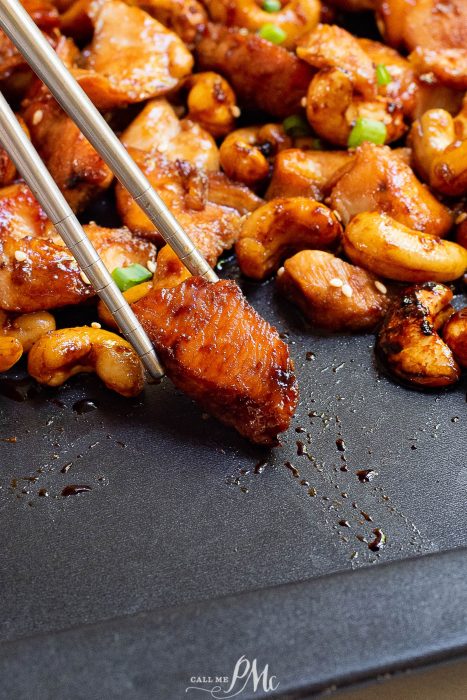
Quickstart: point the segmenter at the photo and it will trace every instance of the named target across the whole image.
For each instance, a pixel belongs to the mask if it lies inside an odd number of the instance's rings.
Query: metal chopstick
[[[122,184],[156,227],[166,241],[192,274],[200,275],[213,282],[218,280],[217,276],[154,189],[82,89],[45,39],[40,31],[18,0],[0,0],[0,26],[5,32],[34,71],[47,86],[64,110],[77,125]]]
[[[56,184],[17,120],[3,95],[0,92],[0,141],[43,208],[80,266],[82,271],[89,279],[95,290],[107,306],[127,339],[134,347],[145,367],[152,377],[158,379],[164,374],[153,347],[137,318],[112,278]]]

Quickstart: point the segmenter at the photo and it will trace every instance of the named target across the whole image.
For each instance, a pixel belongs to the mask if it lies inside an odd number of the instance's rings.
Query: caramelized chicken
[[[297,111],[305,94],[312,75],[311,69],[302,61],[282,47],[273,44],[254,34],[247,34],[238,29],[230,29],[217,25],[210,24],[197,47],[198,61],[202,69],[218,71],[228,79],[241,103],[247,105],[250,109],[255,107],[282,119]]]
[[[456,360],[463,368],[467,368],[467,308],[463,308],[450,317],[443,329],[443,336],[444,340],[452,351]]]
[[[231,247],[239,235],[242,215],[234,208],[211,202],[209,198],[209,179],[205,174],[184,161],[170,162],[161,155],[150,155],[132,151],[133,156],[164,201],[174,214],[211,265],[215,264],[222,251]],[[161,237],[152,224],[122,186],[118,184],[116,190],[117,206],[124,223],[136,234],[148,237],[160,244]],[[219,180],[219,175],[214,179]]]
[[[384,321],[377,339],[376,351],[392,374],[398,379],[416,386],[430,388],[447,386],[459,380],[460,370],[448,345],[442,340],[437,331],[440,325],[452,311],[450,304],[452,293],[449,288],[441,284],[428,282],[421,286],[409,288],[395,300]]]
[[[50,221],[26,184],[22,183],[17,183],[0,189],[0,235],[10,234],[18,238],[28,236],[41,237],[45,238],[54,236],[55,232]]]
[[[297,196],[310,197],[318,201],[323,201],[328,194],[341,168],[349,163],[353,159],[354,155],[346,151],[304,151],[300,149],[287,149],[278,153],[274,162],[272,177],[266,195],[268,200],[278,197],[292,197]]]
[[[179,120],[172,106],[162,97],[149,102],[121,135],[121,140],[127,148],[133,148],[152,153],[156,152],[163,153],[169,161],[184,160],[199,168],[209,171],[217,171],[219,167],[219,153],[215,142],[211,135],[196,123],[188,119]]]
[[[409,58],[414,68],[418,75],[423,76],[427,75],[431,81],[434,77],[439,84],[458,90],[467,90],[467,49],[461,48],[430,49],[418,47],[410,54]]]
[[[277,445],[277,435],[288,428],[298,400],[297,386],[287,345],[281,341],[276,331],[251,308],[234,282],[225,280],[212,285],[199,277],[192,277],[175,287],[152,291],[132,307],[155,346],[167,373],[177,387],[199,402],[204,409],[254,442],[269,446]]]
[[[288,259],[277,275],[277,284],[280,291],[298,306],[312,325],[329,332],[360,332],[373,330],[383,318],[388,306],[388,299],[386,287],[375,276],[356,266],[349,264],[327,252],[315,250],[304,250]]]
[[[150,241],[135,237],[131,233],[127,228],[113,229],[101,227],[93,223],[83,226],[88,237],[100,256],[106,267],[111,272],[118,267],[125,267],[137,263],[145,267],[152,267],[156,260],[157,249]]]
[[[379,146],[366,142],[356,150],[355,158],[349,164],[333,189],[330,198],[330,207],[338,211],[345,226],[358,213],[375,210],[387,214],[397,221],[415,230],[428,232],[433,235],[444,236],[452,226],[452,218],[448,210],[418,181],[410,167],[387,147]]]
[[[207,22],[207,13],[202,4],[196,0],[125,0],[128,4],[138,6],[160,22],[165,26],[173,30],[190,48],[194,46],[198,37],[202,32]]]

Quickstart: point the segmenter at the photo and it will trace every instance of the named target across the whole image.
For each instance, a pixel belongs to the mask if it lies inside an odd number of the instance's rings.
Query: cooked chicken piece
[[[315,27],[318,23],[320,18],[320,0],[286,0],[281,8],[276,12],[272,13],[264,10],[262,6],[253,0],[204,0],[210,16],[213,21],[226,26],[241,27],[248,29],[251,33],[256,33],[266,24],[273,24],[281,29],[285,34],[282,44],[286,49],[294,47],[298,38]]]
[[[408,0],[377,0],[378,26],[385,39],[391,46],[398,47],[402,46],[412,52],[417,46],[430,49],[465,48],[467,40],[467,5],[464,0]]]
[[[263,279],[275,271],[286,257],[303,249],[328,249],[336,247],[342,234],[342,227],[336,217],[325,205],[305,197],[291,197],[274,199],[260,207],[245,219],[236,247],[236,252],[239,265],[244,274],[255,279]]]
[[[298,306],[312,325],[329,332],[360,332],[373,330],[382,319],[388,307],[388,299],[386,287],[371,274],[356,266],[349,264],[329,253],[316,250],[303,250],[287,260],[277,275],[277,284],[280,291]]]
[[[467,250],[454,242],[443,240],[435,236],[409,228],[383,213],[373,212],[363,212],[353,217],[345,229],[342,241],[345,253],[353,262],[374,273],[390,279],[408,282],[423,282],[433,280],[441,282],[453,281],[462,276],[467,269]]]
[[[87,204],[109,187],[113,179],[112,172],[72,120],[62,110],[50,93],[40,81],[36,80],[23,104],[23,116],[30,133],[31,139],[51,174],[73,210],[78,212],[85,208]],[[68,52],[69,46],[63,40],[57,50],[60,57]]]
[[[231,132],[223,141],[220,148],[220,161],[222,168],[229,178],[253,187],[262,183],[268,176],[270,172],[270,159],[283,149],[290,148],[292,143],[281,124],[264,124],[266,125],[245,127]]]
[[[463,368],[467,368],[467,307],[453,314],[443,327],[443,336],[444,340],[453,353],[456,360]]]
[[[192,277],[173,288],[155,290],[133,305],[133,309],[153,342],[168,375],[177,387],[199,402],[204,409],[255,443],[272,446],[277,444],[277,435],[288,428],[298,400],[298,393],[293,364],[287,346],[269,324],[261,318],[247,302],[234,282],[225,280],[212,284],[199,277]]]
[[[199,168],[209,171],[217,171],[219,167],[219,153],[215,142],[211,135],[198,124],[188,119],[179,120],[172,106],[162,97],[149,102],[121,135],[121,139],[126,147],[137,149],[151,153],[158,152],[163,153],[169,161],[184,160]]]
[[[4,372],[10,369],[21,357],[23,353],[23,349],[20,341],[13,337],[0,337],[0,372]]]
[[[205,174],[184,161],[170,162],[161,155],[150,155],[132,150],[131,153],[152,184],[211,265],[215,264],[222,251],[231,247],[239,235],[241,222],[241,214],[233,208],[212,203],[209,199],[209,179]],[[125,224],[136,234],[150,238],[160,245],[162,238],[153,225],[123,187],[117,183],[116,192],[117,208]]]
[[[118,0],[103,0],[90,4],[90,13],[95,29],[91,45],[84,52],[80,67],[73,70],[74,76],[98,108],[108,110],[166,94],[179,86],[184,77],[190,73],[193,65],[193,58],[179,37],[145,12],[136,7],[131,7]]]
[[[393,303],[383,323],[377,339],[376,351],[392,374],[398,379],[415,386],[431,388],[447,386],[459,380],[460,370],[448,345],[442,340],[437,331],[441,324],[452,311],[450,304],[453,295],[449,288],[441,284],[428,282],[420,286],[411,287],[401,294]]]
[[[241,103],[251,108],[258,108],[281,119],[299,111],[301,100],[305,95],[312,73],[311,68],[287,50],[264,39],[255,34],[247,34],[240,30],[210,24],[197,47],[197,57],[201,69],[217,71],[227,78]]]
[[[81,43],[87,42],[92,38],[93,30],[93,25],[90,14],[90,10],[93,0],[75,0],[70,3],[58,3],[57,6],[60,11],[60,29],[66,36],[71,37],[75,40]]]
[[[208,199],[211,203],[235,209],[242,215],[246,214],[253,211],[262,204],[263,200],[259,197],[250,189],[241,183],[231,181],[224,173],[219,172],[217,173],[208,173],[208,191],[207,195]]]
[[[196,0],[124,0],[130,5],[136,5],[156,19],[165,26],[173,30],[185,43],[191,47],[195,45],[197,39],[207,23],[207,13],[202,4]]]
[[[397,221],[413,229],[426,232],[433,235],[444,236],[452,226],[452,218],[447,208],[438,202],[426,187],[419,182],[410,167],[388,147],[379,146],[366,142],[356,150],[355,157],[349,164],[333,189],[330,198],[330,206],[339,212],[344,225],[348,224],[352,217],[361,212],[374,211],[384,212]]]
[[[199,124],[215,137],[225,136],[235,128],[235,119],[239,116],[240,111],[236,103],[236,96],[228,82],[220,75],[211,71],[206,71],[189,76],[186,81],[186,86],[189,90],[187,98],[188,117]]]
[[[318,201],[323,201],[328,194],[341,168],[349,163],[354,158],[353,154],[346,151],[316,151],[312,150],[304,151],[300,149],[287,149],[278,153],[274,162],[272,177],[265,198],[269,200],[279,197],[292,197],[297,196],[310,197]]]
[[[0,189],[12,183],[17,176],[16,168],[5,149],[0,146]],[[24,121],[21,116],[17,115],[16,116],[27,136],[29,137],[29,132]]]
[[[190,273],[169,245],[164,245],[158,253],[156,271],[153,278],[152,285],[154,289],[160,289],[166,287],[174,287],[190,277]]]
[[[428,74],[432,81],[433,77],[442,85],[459,90],[467,90],[467,49],[463,48],[426,49],[419,47],[409,55],[409,59],[418,75],[423,76]]]
[[[126,228],[113,229],[101,227],[93,223],[84,226],[85,232],[107,268],[111,272],[118,267],[125,267],[137,263],[145,267],[152,267],[156,260],[157,251],[155,246],[149,241],[133,236],[131,232]]]
[[[57,234],[51,223],[28,187],[25,183],[17,183],[0,189],[0,235],[7,234],[19,238],[27,236],[50,238]]]

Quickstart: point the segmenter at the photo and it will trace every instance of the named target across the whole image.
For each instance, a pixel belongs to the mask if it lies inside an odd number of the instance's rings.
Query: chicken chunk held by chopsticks
[[[271,326],[257,314],[247,302],[234,282],[225,280],[212,284],[199,277],[191,277],[176,287],[154,290],[134,305],[133,309],[153,342],[168,375],[177,387],[199,402],[204,409],[255,443],[270,446],[277,444],[277,435],[288,428],[298,400],[298,389],[288,348]]]

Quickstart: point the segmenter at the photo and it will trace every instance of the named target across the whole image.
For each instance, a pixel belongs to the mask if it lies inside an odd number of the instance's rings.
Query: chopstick
[[[163,376],[164,372],[149,338],[99,256],[76,217],[13,113],[4,97],[0,92],[0,141],[51,221],[97,293],[107,306],[123,333],[136,351],[146,369],[153,378],[158,379]]]
[[[158,195],[99,112],[71,74],[66,68],[18,0],[0,0],[0,25],[33,70],[46,85],[64,110],[76,124],[103,159],[117,178],[128,191],[187,268],[194,275],[200,275],[213,282],[219,281],[217,275],[197,249],[189,237]]]

